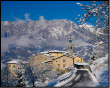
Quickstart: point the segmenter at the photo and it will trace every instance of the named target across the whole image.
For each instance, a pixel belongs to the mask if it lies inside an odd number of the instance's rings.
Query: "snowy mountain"
[[[67,47],[68,39],[70,36],[71,35],[73,42],[73,53],[76,53],[79,57],[84,58],[84,61],[89,61],[93,53],[93,47],[96,45],[92,42],[97,36],[98,30],[96,31],[94,31],[94,29],[92,25],[79,25],[79,26],[72,21],[68,20],[53,20],[49,21],[44,19],[41,19],[37,21],[31,21],[27,22],[22,20],[12,21],[2,21],[1,24],[1,64],[1,69],[5,69],[4,68],[7,62],[13,59],[17,59],[18,57],[18,56],[22,59],[26,60],[30,58],[34,55],[35,55],[39,52],[41,52],[47,50],[52,50],[54,49],[59,50],[63,50],[67,51]],[[108,71],[107,66],[108,68],[107,61],[107,56],[104,56],[106,57],[96,59],[96,60],[92,62],[91,66],[90,66],[92,71],[96,76],[99,81],[100,79],[100,85],[98,86],[107,86],[108,84],[108,79],[107,81],[108,76],[107,73]],[[98,73],[100,74],[97,74]]]
[[[77,53],[77,55],[85,59],[85,60],[90,59],[90,57],[92,53],[92,49],[91,49],[93,46],[92,40],[98,36],[92,32],[91,31],[81,27],[74,23],[73,21],[64,19],[62,20],[51,20],[49,21],[42,18],[43,19],[41,19],[37,21],[32,21],[32,20],[28,22],[22,20],[10,21],[2,21],[1,24],[1,52],[2,50],[1,54],[3,55],[1,55],[3,62],[3,63],[9,60],[9,58],[9,57],[14,59],[18,57],[18,55],[19,55],[24,58],[29,58],[32,54],[36,54],[41,51],[44,50],[52,49],[56,49],[63,50],[63,49],[67,50],[67,47],[68,39],[70,36],[71,35],[73,41],[74,53]],[[22,53],[21,55],[20,52],[24,52],[25,51],[24,57]],[[29,52],[27,52],[28,50]],[[30,51],[31,53],[29,53]],[[8,59],[6,59],[7,57]],[[17,48],[18,47],[20,48]]]
[[[90,36],[94,37],[93,36],[95,35],[88,30],[83,29],[82,31],[82,27],[80,27],[73,22],[74,21],[66,20],[53,20],[49,21],[47,20],[39,20],[37,21],[24,22],[20,21],[2,21],[1,24],[1,37],[6,37],[17,36],[17,37],[21,36],[25,36],[29,38],[40,39],[43,41],[44,40],[64,40],[68,39],[69,36],[72,35],[72,38],[75,39],[85,39],[83,40],[87,41],[91,40]]]

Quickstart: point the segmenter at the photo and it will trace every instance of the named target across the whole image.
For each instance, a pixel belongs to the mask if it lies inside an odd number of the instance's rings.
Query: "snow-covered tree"
[[[24,70],[24,65],[23,65],[21,60],[19,60],[17,64],[17,70],[15,67],[16,71],[15,69],[16,78],[17,82],[16,80],[16,87],[24,87],[25,86],[25,82],[24,77],[25,79],[24,75],[25,69]]]
[[[23,79],[23,74],[21,70],[18,70],[16,74],[17,74],[17,82],[16,87],[24,87],[25,83]]]
[[[1,87],[7,87],[8,85],[8,65],[7,65],[1,68]]]
[[[89,6],[88,4],[84,5],[80,3],[75,3],[81,6],[82,7],[81,9],[86,13],[82,15],[80,15],[79,13],[78,18],[75,19],[79,21],[77,22],[81,25],[85,23],[90,23],[94,25],[96,27],[93,29],[97,31],[100,27],[100,30],[97,34],[97,38],[94,38],[93,40],[93,44],[94,42],[96,46],[95,47],[94,49],[95,53],[94,51],[95,55],[97,52],[97,56],[100,57],[103,52],[104,53],[107,53],[108,51],[108,41],[109,29],[108,25],[109,27],[109,19],[108,21],[109,13],[109,1],[91,1],[91,3]],[[100,46],[102,47],[99,47],[100,43],[101,42],[102,42],[104,43]],[[100,55],[98,55],[99,53]]]
[[[37,76],[35,72],[33,72],[33,67],[31,67],[30,65],[26,67],[25,70],[25,81],[27,81],[29,86],[34,87],[35,87],[35,84],[34,84],[37,79]]]

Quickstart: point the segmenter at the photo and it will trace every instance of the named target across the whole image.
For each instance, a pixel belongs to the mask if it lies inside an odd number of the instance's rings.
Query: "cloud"
[[[31,45],[29,44],[36,46],[42,45],[40,44],[42,43],[38,40],[34,39],[30,39],[26,37],[22,36],[18,38],[14,36],[13,36],[9,38],[1,38],[1,54],[2,54],[7,51],[14,46],[24,47],[28,47]]]
[[[39,20],[44,21],[45,21],[44,16],[40,16],[39,19]]]
[[[93,45],[86,42],[83,40],[74,40],[73,44],[75,45],[73,46],[79,46],[77,47],[86,46],[91,46]]]
[[[29,13],[25,13],[24,18],[25,16],[25,20],[14,17],[15,19],[14,25],[15,23],[15,25],[19,25],[27,22],[31,22],[34,21],[30,19],[29,16],[30,14]]]
[[[24,18],[25,16],[25,21],[32,21],[29,17],[30,14],[29,13],[25,13]]]
[[[39,19],[39,23],[37,24],[43,28],[45,28],[47,25],[46,20],[45,22],[44,16],[40,16]]]
[[[67,48],[67,45],[68,41],[63,41],[55,40],[57,41],[53,41],[49,42],[51,41],[47,42],[47,45],[52,46],[58,47]]]
[[[54,41],[47,41],[41,40],[43,41],[36,39],[30,39],[24,36],[22,36],[18,38],[18,37],[13,36],[9,38],[1,38],[1,54],[2,54],[7,51],[11,48],[15,46],[18,47],[16,46],[23,47],[30,47],[30,45],[37,46],[42,46],[40,45],[45,44],[45,46],[52,46],[56,47],[67,48],[68,43],[69,42],[65,40],[61,41],[58,40]],[[78,47],[87,46],[91,46],[93,45],[86,42],[83,40],[73,40],[73,47],[77,47],[78,45]]]

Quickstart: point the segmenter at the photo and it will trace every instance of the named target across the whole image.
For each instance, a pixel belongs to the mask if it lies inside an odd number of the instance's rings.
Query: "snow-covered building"
[[[14,76],[12,75],[17,76],[16,73],[17,68],[18,69],[22,69],[20,68],[24,66],[25,65],[26,66],[30,63],[27,61],[22,61],[18,59],[16,60],[14,60],[7,62],[8,66],[8,71],[10,76]]]
[[[40,63],[42,67],[44,66],[48,66],[46,65],[50,66],[50,64],[53,68],[50,70],[64,70],[64,71],[68,69],[64,67],[73,66],[74,66],[74,63],[77,62],[82,62],[80,63],[84,62],[84,59],[79,57],[75,54],[73,54],[73,45],[71,37],[68,42],[68,46],[66,47],[68,47],[68,51],[64,51],[54,50],[41,52],[39,55],[34,56],[31,60],[31,65],[34,65],[35,67],[35,65]]]

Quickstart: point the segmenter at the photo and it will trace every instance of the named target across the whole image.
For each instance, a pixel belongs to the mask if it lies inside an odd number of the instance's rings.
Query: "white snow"
[[[98,28],[97,31],[93,25],[90,25],[86,23],[85,23],[81,25],[78,26],[82,28],[84,27],[87,31],[88,30],[92,33],[98,35],[96,34],[101,33],[99,31],[102,29]]]
[[[59,87],[63,86],[68,83],[76,77],[77,68],[76,70],[75,68],[74,72],[73,72],[71,77],[65,80],[60,82],[53,87]]]
[[[43,55],[50,57],[55,57],[53,55],[45,54]]]
[[[55,52],[64,53],[68,51],[62,51],[56,50],[52,50],[48,52]]]
[[[63,51],[55,50],[51,50],[49,51],[45,51],[40,53],[47,55],[49,53],[54,53],[52,52],[56,53],[54,52],[63,53],[67,53],[67,51]]]
[[[84,5],[82,4],[78,2],[78,3],[75,4],[82,6]]]
[[[99,58],[92,62],[94,63],[91,65],[90,66],[91,69],[93,73],[94,73],[100,84],[99,84],[101,87],[109,85],[108,84],[108,65],[109,64],[104,62],[106,61],[107,63],[108,60],[108,55],[104,56],[106,57]]]
[[[35,84],[35,87],[45,87],[45,84],[43,82],[37,81],[33,84]]]
[[[108,55],[107,55],[104,57],[99,58],[92,62],[94,63],[91,65],[90,66],[93,71],[94,69],[94,68],[99,66],[99,65],[104,63],[104,61],[108,60]]]
[[[16,63],[14,64],[18,63],[18,60],[13,60],[6,63]]]
[[[87,70],[88,72],[91,76],[91,77],[95,83],[98,83],[98,81],[94,75],[94,74]]]
[[[3,70],[6,65],[2,63],[1,64],[1,72]]]
[[[8,25],[8,21],[3,21],[5,22],[4,25]]]
[[[43,54],[47,54],[48,52],[49,51],[45,51],[43,52],[39,52]]]
[[[81,62],[77,62],[73,64],[82,65],[90,65],[87,63],[83,62],[79,63]]]

